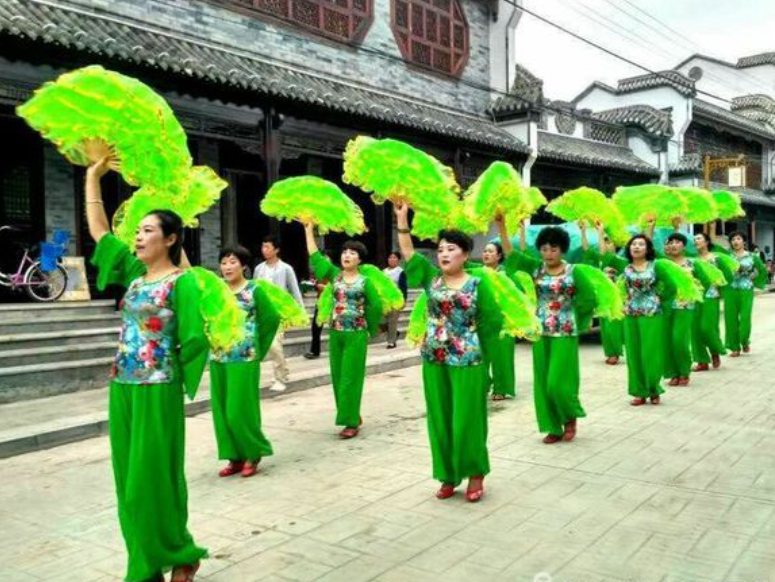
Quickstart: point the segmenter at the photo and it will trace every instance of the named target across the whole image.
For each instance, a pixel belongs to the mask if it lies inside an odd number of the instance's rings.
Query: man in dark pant
[[[311,324],[312,341],[310,351],[303,356],[307,359],[315,359],[320,356],[321,344],[322,326],[319,326],[317,322],[318,309],[316,305]],[[318,300],[324,289],[327,283],[326,281],[318,281],[313,277],[311,281],[315,288]]]

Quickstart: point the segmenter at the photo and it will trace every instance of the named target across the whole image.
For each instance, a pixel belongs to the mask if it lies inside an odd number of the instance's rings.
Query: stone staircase
[[[106,387],[110,365],[114,357],[120,326],[120,317],[114,310],[114,301],[101,301],[43,304],[14,304],[0,305],[0,404]],[[283,348],[289,359],[308,353],[311,341],[311,331],[309,327],[287,330]],[[404,333],[408,324],[409,312],[418,293],[412,292],[399,321],[399,330]],[[305,306],[310,314],[314,313],[315,297],[305,297]],[[324,328],[321,340],[321,348],[324,353],[328,345],[328,329]],[[385,342],[385,336],[373,339],[372,343]]]

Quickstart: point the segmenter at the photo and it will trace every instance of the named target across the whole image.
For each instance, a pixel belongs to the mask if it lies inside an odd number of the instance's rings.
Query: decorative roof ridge
[[[696,93],[695,82],[679,71],[673,70],[666,70],[624,78],[618,81],[616,92],[620,94],[630,92],[661,86],[670,86],[685,96],[694,96]]]
[[[736,64],[736,68],[746,68],[768,64],[775,65],[775,52],[771,51],[764,52],[739,58]]]
[[[620,125],[637,125],[648,133],[663,137],[669,137],[673,135],[672,115],[670,111],[656,108],[648,104],[630,104],[599,111],[592,113],[592,118]]]

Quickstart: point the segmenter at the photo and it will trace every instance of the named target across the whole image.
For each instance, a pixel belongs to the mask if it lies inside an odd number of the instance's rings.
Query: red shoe
[[[646,398],[635,398],[629,403],[633,406],[641,406],[646,404],[647,400]]]
[[[740,351],[734,351],[730,352],[729,356],[735,358],[740,357]]]
[[[680,382],[680,380],[678,377],[674,377],[673,379],[672,377],[668,383],[669,386],[678,386]]]
[[[573,419],[566,423],[565,426],[564,433],[561,440],[568,442],[572,441],[575,438],[577,430],[577,420]]]
[[[359,432],[359,428],[349,427],[344,428],[339,434],[339,438],[345,440],[353,438],[357,436]]]
[[[481,476],[470,477],[466,495],[467,502],[477,502],[481,500],[484,495],[483,481],[485,477]]]
[[[242,461],[230,461],[227,466],[218,473],[220,477],[227,477],[238,473],[243,470],[244,462]]]
[[[196,562],[195,564],[191,565],[179,566],[174,568],[170,582],[194,582],[194,577],[200,566],[200,562]]]
[[[244,478],[250,477],[254,475],[258,472],[258,466],[261,460],[260,458],[254,461],[246,461],[241,472],[241,476]]]
[[[650,401],[652,405],[656,405],[660,404],[660,396],[658,395],[654,395],[650,396]]]
[[[443,483],[440,489],[437,491],[436,496],[437,499],[443,500],[447,499],[451,497],[455,494],[455,486],[450,484]]]
[[[561,441],[563,437],[563,435],[557,435],[549,434],[544,437],[543,442],[545,444],[554,444]]]
[[[690,378],[688,377],[682,377],[678,379],[678,385],[681,386],[688,386],[690,382]]]
[[[613,356],[606,358],[605,362],[609,365],[617,365],[619,361],[619,357],[617,356]]]
[[[493,394],[492,399],[494,401],[501,401],[506,400],[506,396],[502,394]]]
[[[694,372],[700,372],[709,371],[710,367],[709,364],[705,363],[698,363],[693,369]],[[713,366],[716,367],[718,366]]]
[[[743,352],[746,353],[750,353],[751,349],[751,347],[749,346],[743,346]]]
[[[712,366],[715,370],[716,369],[720,367],[721,363],[720,355],[718,354],[713,354],[712,357]]]

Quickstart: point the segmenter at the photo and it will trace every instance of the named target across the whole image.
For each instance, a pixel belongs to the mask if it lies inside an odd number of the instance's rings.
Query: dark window
[[[468,24],[459,0],[391,0],[391,25],[397,42],[404,59],[412,63],[454,76],[460,76],[467,62],[469,49],[469,35]]]
[[[358,42],[362,41],[373,19],[373,0],[214,0],[220,4],[256,13],[267,14],[282,20],[288,21],[326,37],[345,42]]]

